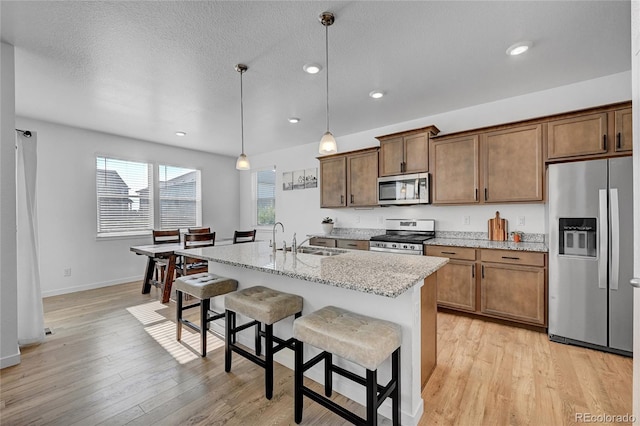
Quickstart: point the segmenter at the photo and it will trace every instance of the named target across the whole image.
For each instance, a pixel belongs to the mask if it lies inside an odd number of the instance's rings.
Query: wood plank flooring
[[[198,356],[199,336],[184,328],[183,338],[193,349],[175,341],[174,304],[164,305],[158,302],[160,295],[154,288],[149,296],[140,294],[141,283],[137,282],[44,299],[46,325],[55,331],[44,344],[22,349],[21,365],[0,370],[0,424],[5,425],[266,425],[293,425],[292,372],[276,363],[274,397],[270,402],[263,397],[263,370],[238,356],[234,357],[232,373],[225,373],[222,342],[209,335],[209,355],[204,359]],[[623,415],[631,412],[632,359],[549,342],[545,334],[456,315],[438,313],[438,366],[423,393],[425,409],[420,425],[556,425],[576,423],[576,413],[589,413],[593,415]],[[347,422],[305,398],[303,425],[341,425]],[[364,408],[336,394],[336,401],[363,415]]]

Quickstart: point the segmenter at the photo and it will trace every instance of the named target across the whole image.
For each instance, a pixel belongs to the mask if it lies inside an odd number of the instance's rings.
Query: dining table
[[[130,251],[138,255],[142,255],[147,256],[147,262],[145,270],[142,288],[142,294],[149,294],[152,286],[162,289],[162,303],[167,303],[170,301],[171,291],[175,273],[177,256],[174,252],[178,250],[183,251],[185,250],[183,243],[165,243],[163,244],[157,244],[134,246],[130,246]],[[157,261],[161,259],[166,260],[167,266],[164,276],[164,281],[160,280],[155,280],[153,277]],[[222,239],[216,242],[216,245],[226,245],[233,244],[232,239]]]

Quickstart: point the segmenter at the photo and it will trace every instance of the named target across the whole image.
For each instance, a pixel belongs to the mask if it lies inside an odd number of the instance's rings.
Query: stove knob
[[[403,248],[406,249],[409,247],[406,245],[404,245]]]
[[[396,244],[392,244],[391,246],[392,248],[396,248],[398,246]]]

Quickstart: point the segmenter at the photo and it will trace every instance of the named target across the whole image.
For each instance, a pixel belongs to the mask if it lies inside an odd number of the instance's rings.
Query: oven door
[[[429,173],[421,173],[415,174],[385,177],[378,178],[378,204],[383,205],[429,204]]]

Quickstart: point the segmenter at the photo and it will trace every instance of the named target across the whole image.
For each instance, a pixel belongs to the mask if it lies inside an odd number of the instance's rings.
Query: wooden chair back
[[[195,248],[199,248],[213,246],[215,245],[215,232],[210,233],[186,233],[184,236],[184,249]],[[189,275],[206,272],[208,271],[208,262],[205,260],[184,256],[182,263],[182,268],[181,275]]]
[[[211,231],[210,227],[196,227],[194,228],[188,228],[188,231],[186,231],[190,234],[195,234],[210,233]]]
[[[254,230],[248,231],[235,231],[234,233],[233,242],[234,244],[241,243],[251,242],[255,241],[256,232],[255,228]]]
[[[180,232],[178,228],[174,230],[153,230],[153,244],[161,244],[180,243]]]

